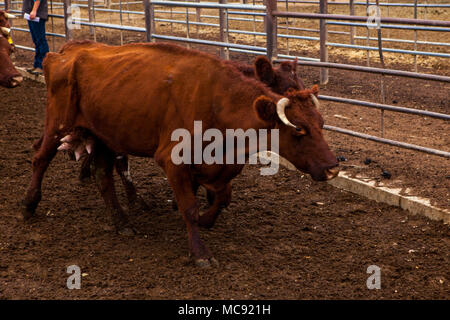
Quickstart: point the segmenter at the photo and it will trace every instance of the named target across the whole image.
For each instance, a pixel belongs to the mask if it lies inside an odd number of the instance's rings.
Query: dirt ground
[[[334,144],[337,155],[346,159],[342,164],[343,168],[353,174],[371,178],[391,187],[407,189],[412,189],[407,194],[429,198],[431,202],[441,208],[450,209],[450,163],[449,159],[394,147],[339,134],[327,132],[327,138]],[[450,86],[445,83],[386,76],[384,80],[387,104],[448,114],[450,103]],[[450,152],[450,133],[448,121],[419,116],[390,112],[385,111],[384,115],[385,131],[385,138],[391,139]],[[381,76],[377,75],[330,69],[329,74],[329,84],[320,86],[320,94],[376,102],[382,102],[380,95]],[[381,111],[379,110],[331,102],[322,101],[322,112],[327,124],[381,137]],[[298,73],[308,87],[319,82],[319,68],[299,66]],[[20,50],[16,55],[17,65],[29,66],[33,56],[33,53]],[[120,45],[120,37],[111,34],[97,33],[97,41]],[[334,55],[329,61],[352,64],[362,64],[357,58],[339,55]],[[125,43],[144,41],[144,34],[124,33]],[[249,63],[254,62],[254,56],[236,53],[231,53],[231,58]],[[419,71],[426,73],[449,74],[450,68],[439,70],[429,67],[421,66]],[[214,54],[218,54],[218,49],[208,46],[193,46],[196,48]],[[410,64],[396,63],[389,67],[401,70],[410,70]],[[89,38],[89,33],[85,30],[78,34],[78,39]],[[384,170],[391,174],[390,180],[380,176]],[[368,158],[372,161],[369,165],[362,164]],[[299,55],[305,53],[300,50]]]
[[[120,237],[113,232],[103,203],[93,184],[81,185],[78,181],[79,164],[69,160],[67,155],[60,152],[52,163],[43,186],[43,199],[37,211],[37,217],[27,224],[20,220],[18,201],[22,198],[30,178],[31,143],[40,135],[42,129],[45,92],[43,85],[26,80],[23,86],[12,90],[0,89],[2,105],[0,109],[0,178],[3,186],[0,191],[0,297],[6,299],[74,299],[87,298],[102,299],[125,298],[164,299],[172,298],[195,299],[204,298],[227,299],[339,299],[343,298],[360,299],[448,299],[450,295],[448,272],[450,245],[450,230],[447,226],[420,216],[413,216],[397,208],[377,203],[335,188],[325,183],[315,183],[301,173],[282,170],[276,176],[262,177],[256,167],[250,165],[234,182],[234,196],[231,205],[220,217],[212,230],[202,232],[202,236],[221,264],[217,269],[202,270],[196,269],[188,257],[186,231],[180,215],[171,208],[172,193],[164,175],[154,162],[144,159],[132,158],[132,173],[140,192],[152,208],[149,212],[130,212],[130,218],[140,233],[133,237]],[[66,268],[74,264],[80,266],[83,274],[81,290],[69,290],[65,287],[67,278]],[[368,290],[366,286],[368,265],[376,265],[381,268],[382,290]],[[120,187],[121,201],[125,204],[123,191]]]
[[[131,158],[132,174],[140,192],[153,209],[149,212],[130,212],[130,218],[140,233],[133,237],[118,237],[112,230],[103,202],[93,184],[81,185],[78,180],[79,165],[61,153],[53,161],[44,181],[43,198],[34,220],[24,224],[19,218],[18,202],[24,194],[31,175],[32,143],[42,132],[45,100],[45,86],[27,80],[21,87],[10,90],[0,89],[0,194],[0,298],[99,299],[128,298],[163,299],[326,299],[449,299],[450,232],[448,226],[334,188],[327,184],[317,183],[300,173],[283,170],[273,177],[261,177],[257,167],[248,166],[234,182],[232,203],[219,218],[214,229],[202,232],[203,238],[221,264],[217,269],[197,270],[188,257],[186,232],[180,214],[171,210],[172,194],[164,175],[152,160]],[[340,164],[346,171],[371,177],[389,185],[411,188],[413,193],[431,199],[433,203],[443,208],[450,208],[450,163],[448,159],[404,150],[333,133],[326,131],[326,137],[336,154],[347,159]],[[450,139],[448,122],[422,117],[385,112],[386,137],[448,151]],[[439,112],[448,113],[450,102],[449,85],[408,79],[386,77],[387,103]],[[370,101],[379,101],[379,76],[330,69],[330,83],[321,87],[321,94],[353,98]],[[321,112],[328,124],[372,134],[379,135],[380,111],[324,102]],[[84,275],[81,290],[67,290],[66,285],[66,268],[73,264],[79,265]],[[376,265],[381,268],[382,290],[368,290],[366,285],[368,265]],[[299,74],[309,87],[318,80],[318,68],[299,67]],[[98,40],[117,44],[120,39],[117,34],[98,33]],[[28,65],[31,53],[19,51],[16,56],[17,64]],[[359,58],[335,54],[332,62],[354,63]],[[424,64],[419,71],[433,73],[448,74],[448,68],[438,70]],[[142,41],[142,36],[125,32],[125,41]],[[233,53],[231,58],[250,62],[255,58]],[[411,70],[411,66],[400,61],[395,64],[396,69]],[[382,169],[392,173],[392,179],[381,178]],[[199,47],[212,53],[218,52],[208,47]],[[362,163],[367,157],[373,161],[368,165]],[[126,204],[121,188],[121,203]]]

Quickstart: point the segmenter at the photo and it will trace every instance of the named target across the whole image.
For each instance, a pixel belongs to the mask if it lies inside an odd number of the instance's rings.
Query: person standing
[[[28,23],[33,42],[35,46],[35,52],[34,63],[33,68],[27,69],[27,71],[33,74],[37,75],[43,73],[42,66],[42,62],[45,56],[49,51],[49,47],[46,39],[45,24],[48,18],[48,7],[47,0],[23,0],[22,12],[29,15]],[[38,17],[40,21],[36,21]]]

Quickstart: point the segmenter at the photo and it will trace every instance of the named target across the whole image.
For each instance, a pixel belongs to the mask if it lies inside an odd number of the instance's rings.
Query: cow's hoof
[[[176,201],[174,200],[170,203],[172,203],[172,210],[174,211],[178,211],[178,206]]]
[[[198,224],[199,226],[206,229],[210,229],[214,226],[215,222],[215,221],[206,220],[202,220],[202,216],[200,216]]]
[[[30,205],[26,205],[25,200],[24,202],[23,200],[18,202],[19,206],[23,209],[21,209],[21,215],[23,220],[26,221],[30,219],[34,216],[35,212],[35,206]]]
[[[123,227],[117,231],[119,235],[126,236],[133,236],[137,234],[137,232],[134,228],[130,227]]]
[[[195,261],[195,265],[200,268],[204,269],[205,268],[214,267],[218,267],[219,265],[218,261],[213,257],[212,258],[206,259],[200,258],[202,259],[196,259]]]
[[[130,210],[135,211],[150,211],[150,208],[148,204],[143,200],[141,196],[138,195],[136,199],[134,201],[130,202],[129,206]]]
[[[34,216],[34,210],[30,210],[26,208],[24,208],[21,213],[22,213],[23,222],[24,221],[26,221],[30,219]]]
[[[79,182],[83,185],[87,185],[91,183],[91,178],[89,174],[89,176],[85,176],[81,175],[79,177]]]

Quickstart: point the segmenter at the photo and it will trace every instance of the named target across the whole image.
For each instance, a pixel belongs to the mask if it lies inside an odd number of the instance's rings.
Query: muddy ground
[[[372,142],[345,135],[327,132],[326,136],[333,144],[337,154],[346,160],[341,163],[344,169],[356,176],[368,177],[390,187],[401,188],[403,193],[430,199],[431,203],[445,209],[450,209],[450,163],[449,159]],[[397,77],[384,76],[385,103],[387,104],[448,114],[450,109],[450,85],[445,83]],[[448,121],[421,116],[385,111],[384,118],[385,138],[450,152],[450,126]],[[329,84],[320,85],[320,94],[376,102],[382,102],[380,91],[381,76],[335,69],[329,69]],[[381,137],[381,110],[331,102],[322,101],[321,113],[323,114],[327,124]],[[312,67],[298,66],[298,74],[308,87],[318,83],[320,69]],[[33,58],[32,53],[19,50],[15,58],[18,65],[29,66]],[[351,64],[365,64],[360,60],[335,54],[330,61]],[[231,52],[231,59],[253,64],[255,56]],[[97,40],[104,43],[120,44],[120,38],[104,34],[98,34]],[[422,66],[420,72],[427,73],[446,74],[450,72],[449,68],[439,70]],[[144,41],[143,35],[130,33],[125,36],[125,42],[135,42]],[[210,46],[196,46],[194,48],[218,55],[218,50]],[[392,68],[400,70],[410,70],[410,65],[401,63],[391,64]],[[388,180],[380,175],[386,170],[391,176]],[[78,39],[89,38],[88,33],[78,35]],[[363,164],[367,158],[371,161],[369,165]],[[301,56],[306,52],[296,52]]]
[[[197,270],[188,257],[186,230],[179,213],[171,210],[172,193],[163,173],[152,160],[131,158],[132,173],[139,190],[152,209],[147,212],[130,212],[130,218],[140,233],[133,237],[121,237],[114,234],[102,200],[93,184],[81,185],[78,181],[79,165],[60,153],[52,163],[43,186],[43,198],[35,219],[26,224],[20,220],[18,203],[25,191],[31,175],[32,143],[42,132],[45,100],[45,86],[26,80],[22,87],[11,90],[0,88],[0,198],[0,298],[9,299],[31,298],[68,299],[90,298],[99,299],[127,298],[166,299],[172,298],[189,299],[213,298],[220,299],[388,299],[448,299],[450,295],[448,271],[450,242],[448,226],[334,188],[327,184],[314,182],[302,173],[283,170],[273,177],[261,177],[257,167],[248,166],[234,182],[232,203],[219,218],[214,229],[202,232],[203,238],[221,264],[217,269]],[[371,177],[385,184],[413,189],[410,193],[430,198],[435,205],[450,209],[450,162],[446,159],[378,144],[329,132],[326,137],[336,154],[347,159],[340,165],[349,172]],[[449,85],[416,80],[386,77],[387,103],[439,112],[448,113],[450,102]],[[385,112],[386,137],[448,151],[450,139],[448,122],[421,117]],[[329,85],[321,86],[321,94],[353,98],[370,101],[379,101],[379,76],[331,69]],[[322,112],[328,124],[372,134],[379,135],[380,111],[345,105],[323,102]],[[66,268],[73,264],[79,265],[84,275],[81,290],[68,290]],[[382,290],[368,290],[366,285],[368,265],[376,265],[381,268]],[[318,69],[299,66],[299,74],[308,86],[318,82]],[[15,57],[19,65],[28,65],[31,55],[20,50]],[[353,56],[331,55],[333,62],[356,63]],[[118,44],[118,34],[100,34],[98,40]],[[448,69],[434,69],[420,65],[420,72],[448,74]],[[142,37],[132,33],[124,33],[126,42],[142,41]],[[255,58],[233,53],[233,59],[250,62]],[[411,65],[398,63],[393,67],[411,71]],[[391,180],[381,177],[382,169],[392,173]],[[218,51],[209,47],[198,47],[214,54]],[[127,204],[120,187],[121,203]],[[368,165],[362,163],[367,157],[373,161]]]
[[[140,192],[152,208],[147,212],[130,212],[130,218],[140,233],[132,237],[117,236],[113,231],[103,203],[93,184],[81,185],[78,180],[79,165],[62,153],[54,159],[44,181],[43,196],[36,218],[26,224],[20,220],[18,204],[30,179],[31,144],[42,131],[45,94],[44,86],[27,80],[21,87],[12,90],[0,89],[1,104],[0,113],[0,181],[0,297],[4,299],[78,299],[83,298],[104,299],[127,298],[162,299],[176,298],[187,299],[213,298],[218,299],[340,299],[344,298],[359,299],[448,299],[450,295],[448,274],[450,239],[449,226],[418,216],[413,216],[397,208],[373,202],[323,183],[316,183],[300,173],[282,170],[276,176],[262,177],[256,167],[247,167],[234,182],[234,197],[230,207],[220,216],[213,230],[202,232],[202,236],[221,264],[218,268],[203,270],[196,269],[188,256],[185,227],[180,216],[171,206],[172,193],[163,173],[151,160],[132,158],[133,175]],[[66,268],[74,264],[80,266],[83,276],[81,290],[68,290]],[[368,265],[376,265],[381,268],[382,290],[367,290]],[[122,203],[127,203],[120,188]]]

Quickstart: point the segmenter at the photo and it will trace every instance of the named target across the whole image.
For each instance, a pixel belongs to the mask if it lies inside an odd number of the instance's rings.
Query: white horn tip
[[[5,13],[6,18],[11,19],[16,19],[17,17],[15,15],[7,13]]]
[[[2,27],[0,28],[2,32],[6,33],[8,36],[10,33],[11,29],[4,27]]]
[[[315,95],[311,93],[311,97],[315,106],[319,109],[320,108],[320,104],[318,99]]]
[[[289,99],[285,97],[284,97],[280,99],[277,104],[280,104],[285,105],[289,103]]]
[[[288,98],[284,97],[285,98],[281,98],[277,103],[277,112],[278,116],[283,123],[288,126],[294,127],[295,128],[296,126],[290,122],[287,118],[285,114],[285,109],[287,105],[288,105],[290,101]]]

